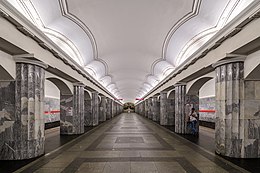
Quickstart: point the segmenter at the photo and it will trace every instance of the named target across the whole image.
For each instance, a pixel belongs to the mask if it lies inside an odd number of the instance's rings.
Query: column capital
[[[162,94],[166,94],[170,91],[160,91],[160,95]]]
[[[184,82],[179,82],[175,84],[174,83],[174,87],[181,86],[186,86],[188,84]]]
[[[246,55],[234,54],[226,54],[226,58],[229,58],[227,59],[222,60],[215,62],[217,63],[212,64],[212,67],[215,68],[222,65],[230,63],[240,62],[244,62],[246,58]]]
[[[95,93],[98,94],[98,91],[91,91],[91,93]]]
[[[81,86],[86,87],[84,86],[86,85],[81,82],[77,82],[73,83],[73,86]]]
[[[13,56],[14,61],[17,63],[23,63],[36,65],[41,67],[45,69],[49,66],[48,65],[41,61],[37,60],[34,56],[34,54],[20,54],[22,55],[17,55]]]

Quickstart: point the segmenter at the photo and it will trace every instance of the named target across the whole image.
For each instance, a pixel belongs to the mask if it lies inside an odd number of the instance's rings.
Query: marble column
[[[145,105],[145,117],[148,118],[148,114],[149,110],[148,112],[149,109],[148,104],[148,100],[147,98],[144,102],[146,103],[144,103]]]
[[[156,96],[152,97],[152,120],[156,122],[159,122],[160,120],[160,101],[159,103],[158,98],[159,97]]]
[[[141,106],[141,113],[139,113],[143,116],[145,116],[145,102],[143,101],[140,106]]]
[[[33,55],[29,55],[28,58],[23,58],[22,56],[14,58],[16,62],[16,81],[4,82],[0,82],[1,86],[0,91],[2,91],[0,119],[0,160],[17,160],[34,158],[44,154],[44,143],[45,139],[44,132],[44,105],[45,71],[46,65],[40,61],[29,59]],[[7,93],[3,93],[3,91],[7,91]]]
[[[97,91],[93,91],[92,93],[91,108],[92,112],[91,110],[92,114],[91,119],[92,119],[91,124],[93,126],[97,126],[99,122],[99,102],[98,93]]]
[[[84,111],[85,113],[84,106],[84,84],[80,83],[74,83],[73,86],[73,95],[61,95],[60,105],[61,109],[60,120],[60,134],[67,135],[80,134],[84,133]]]
[[[106,106],[107,103],[106,102],[106,97],[105,96],[101,96],[100,110],[99,115],[99,122],[103,122],[106,121],[106,111],[107,113]]]
[[[148,98],[148,119],[152,119],[153,116],[152,111],[152,98]]]
[[[182,83],[180,83],[175,85],[175,131],[176,133],[185,134],[191,134],[191,130],[187,127],[187,117],[190,111],[190,107],[189,104],[186,104],[187,100],[186,99],[186,84]]]
[[[216,152],[225,156],[239,158],[260,158],[260,135],[259,131],[260,123],[260,107],[259,109],[260,101],[259,93],[260,89],[260,81],[244,81],[244,63],[245,57],[236,57],[234,58],[220,61],[212,66],[215,67],[216,77],[216,121],[215,134]]]
[[[93,122],[92,124],[93,121],[92,114],[92,108],[91,104],[92,102],[92,98],[90,97],[86,98],[85,97],[84,104],[84,126],[92,126]],[[87,92],[86,94],[88,94]]]
[[[115,117],[116,115],[116,103],[113,99],[112,104],[112,117]]]
[[[112,100],[111,99],[107,97],[107,107],[106,105],[107,109],[106,114],[106,118],[107,120],[112,118]]]
[[[167,109],[167,92],[165,91],[161,92],[160,93],[160,125],[168,125]]]

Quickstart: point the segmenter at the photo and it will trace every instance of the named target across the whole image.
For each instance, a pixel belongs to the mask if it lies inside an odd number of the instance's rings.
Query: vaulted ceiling
[[[254,0],[43,0],[8,0],[11,4],[47,35],[50,39],[63,49],[74,61],[84,67],[86,71],[110,91],[115,97],[124,99],[123,102],[134,102],[136,98],[142,97],[168,75],[187,58],[212,37],[217,32]]]

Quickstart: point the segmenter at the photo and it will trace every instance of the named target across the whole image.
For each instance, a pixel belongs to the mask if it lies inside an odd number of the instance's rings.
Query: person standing
[[[193,109],[192,107],[191,112],[189,117],[192,133],[194,135],[198,134],[197,133],[197,117],[198,117],[196,112],[194,107]]]

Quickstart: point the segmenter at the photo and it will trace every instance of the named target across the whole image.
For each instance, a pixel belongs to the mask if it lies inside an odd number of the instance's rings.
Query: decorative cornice
[[[179,82],[173,85],[175,87],[182,86],[186,86],[188,84],[184,82]]]
[[[227,59],[221,60],[213,64],[212,65],[213,68],[215,68],[222,65],[231,63],[240,62],[244,62],[247,56],[246,55],[232,54],[227,54],[226,57],[231,59]]]
[[[80,82],[73,83],[73,86],[80,86],[84,87],[87,86],[83,83],[81,82]]]
[[[17,63],[23,63],[36,65],[45,69],[48,68],[48,65],[41,61],[35,59],[34,54],[20,54],[22,55],[17,55],[13,56],[14,61]]]
[[[192,10],[180,19],[170,30],[167,35],[163,44],[162,53],[162,59],[165,59],[165,55],[167,51],[168,47],[168,45],[172,36],[177,30],[180,27],[186,22],[192,18],[198,15],[199,13],[199,11],[202,0],[193,0]]]

